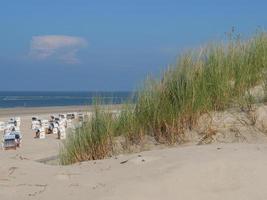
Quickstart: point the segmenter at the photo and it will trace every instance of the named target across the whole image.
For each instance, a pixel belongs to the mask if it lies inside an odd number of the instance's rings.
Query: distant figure
[[[40,129],[37,129],[36,132],[35,138],[39,138],[40,136]]]

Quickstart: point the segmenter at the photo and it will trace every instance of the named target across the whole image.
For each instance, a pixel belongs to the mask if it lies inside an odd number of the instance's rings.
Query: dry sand
[[[91,106],[65,106],[45,107],[28,107],[8,108],[4,108],[0,109],[0,117],[11,117],[16,115],[20,116],[24,116],[28,115],[32,116],[33,115],[50,114],[55,113],[61,113],[74,112],[91,111],[93,108],[92,104]],[[109,109],[117,109],[121,107],[121,105],[103,105],[100,107],[104,108]]]
[[[263,200],[267,199],[267,143],[248,144],[244,143],[203,145],[182,147],[148,151],[137,154],[123,155],[114,158],[98,161],[90,161],[68,166],[48,165],[35,161],[41,159],[57,155],[60,143],[53,134],[42,140],[33,139],[34,134],[30,127],[30,112],[22,118],[21,128],[23,135],[22,147],[18,150],[0,151],[0,200],[55,199],[78,199],[107,199],[112,200],[139,199],[178,199],[185,200],[189,199],[208,200],[226,199],[241,200],[252,199]],[[6,113],[0,120],[8,118]],[[56,113],[54,109],[49,111]]]

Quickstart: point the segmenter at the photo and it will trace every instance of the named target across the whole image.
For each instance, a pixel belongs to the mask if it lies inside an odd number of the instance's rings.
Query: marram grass
[[[113,141],[116,136],[124,136],[129,145],[132,143],[139,144],[145,135],[149,135],[155,138],[157,142],[168,144],[182,143],[185,130],[193,127],[197,119],[201,114],[209,112],[222,110],[234,106],[245,106],[253,102],[253,97],[249,95],[249,90],[255,86],[266,83],[267,55],[267,33],[261,32],[252,37],[251,39],[244,41],[240,39],[231,40],[226,43],[211,44],[199,49],[186,52],[180,56],[175,66],[168,68],[159,80],[150,78],[144,84],[143,88],[139,90],[134,104],[125,105],[122,109],[121,114],[116,118],[111,117],[108,113],[96,109],[94,118],[68,137],[61,151],[60,156],[62,164],[68,164],[80,161],[105,158],[113,153]]]
[[[114,124],[113,120],[114,120],[110,114],[101,110],[96,105],[94,113],[91,120],[86,123],[80,128],[76,129],[73,133],[69,134],[67,139],[64,143],[64,147],[60,150],[60,163],[65,164],[74,163],[79,161],[88,160],[102,159],[106,156],[112,152],[112,140],[114,128],[113,129]]]

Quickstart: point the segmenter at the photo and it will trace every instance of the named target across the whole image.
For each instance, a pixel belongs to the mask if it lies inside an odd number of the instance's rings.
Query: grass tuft
[[[193,128],[199,116],[210,111],[221,111],[233,106],[245,107],[249,107],[254,101],[250,91],[254,86],[263,85],[266,91],[267,47],[267,33],[263,32],[258,32],[250,40],[242,40],[238,37],[234,39],[231,38],[227,43],[210,44],[199,49],[186,52],[180,56],[175,66],[167,69],[162,75],[160,79],[149,78],[144,84],[143,88],[137,92],[134,103],[131,103],[123,107],[120,115],[116,118],[112,117],[108,114],[98,108],[95,110],[93,119],[73,134],[69,135],[60,154],[61,160],[63,164],[68,164],[84,160],[101,159],[113,153],[113,146],[112,141],[118,136],[124,136],[128,145],[139,144],[143,141],[144,135],[153,136],[158,143],[170,144],[183,143],[184,139],[185,130]]]

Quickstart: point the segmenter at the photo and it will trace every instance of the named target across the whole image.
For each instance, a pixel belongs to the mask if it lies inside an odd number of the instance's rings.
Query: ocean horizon
[[[82,91],[77,92],[73,91],[0,91],[0,108],[5,108],[28,107],[43,107],[66,106],[76,106],[91,105],[97,100],[95,99],[100,99],[101,104],[119,104],[127,102],[133,95],[134,93],[130,91],[98,91],[100,92],[92,91]]]

